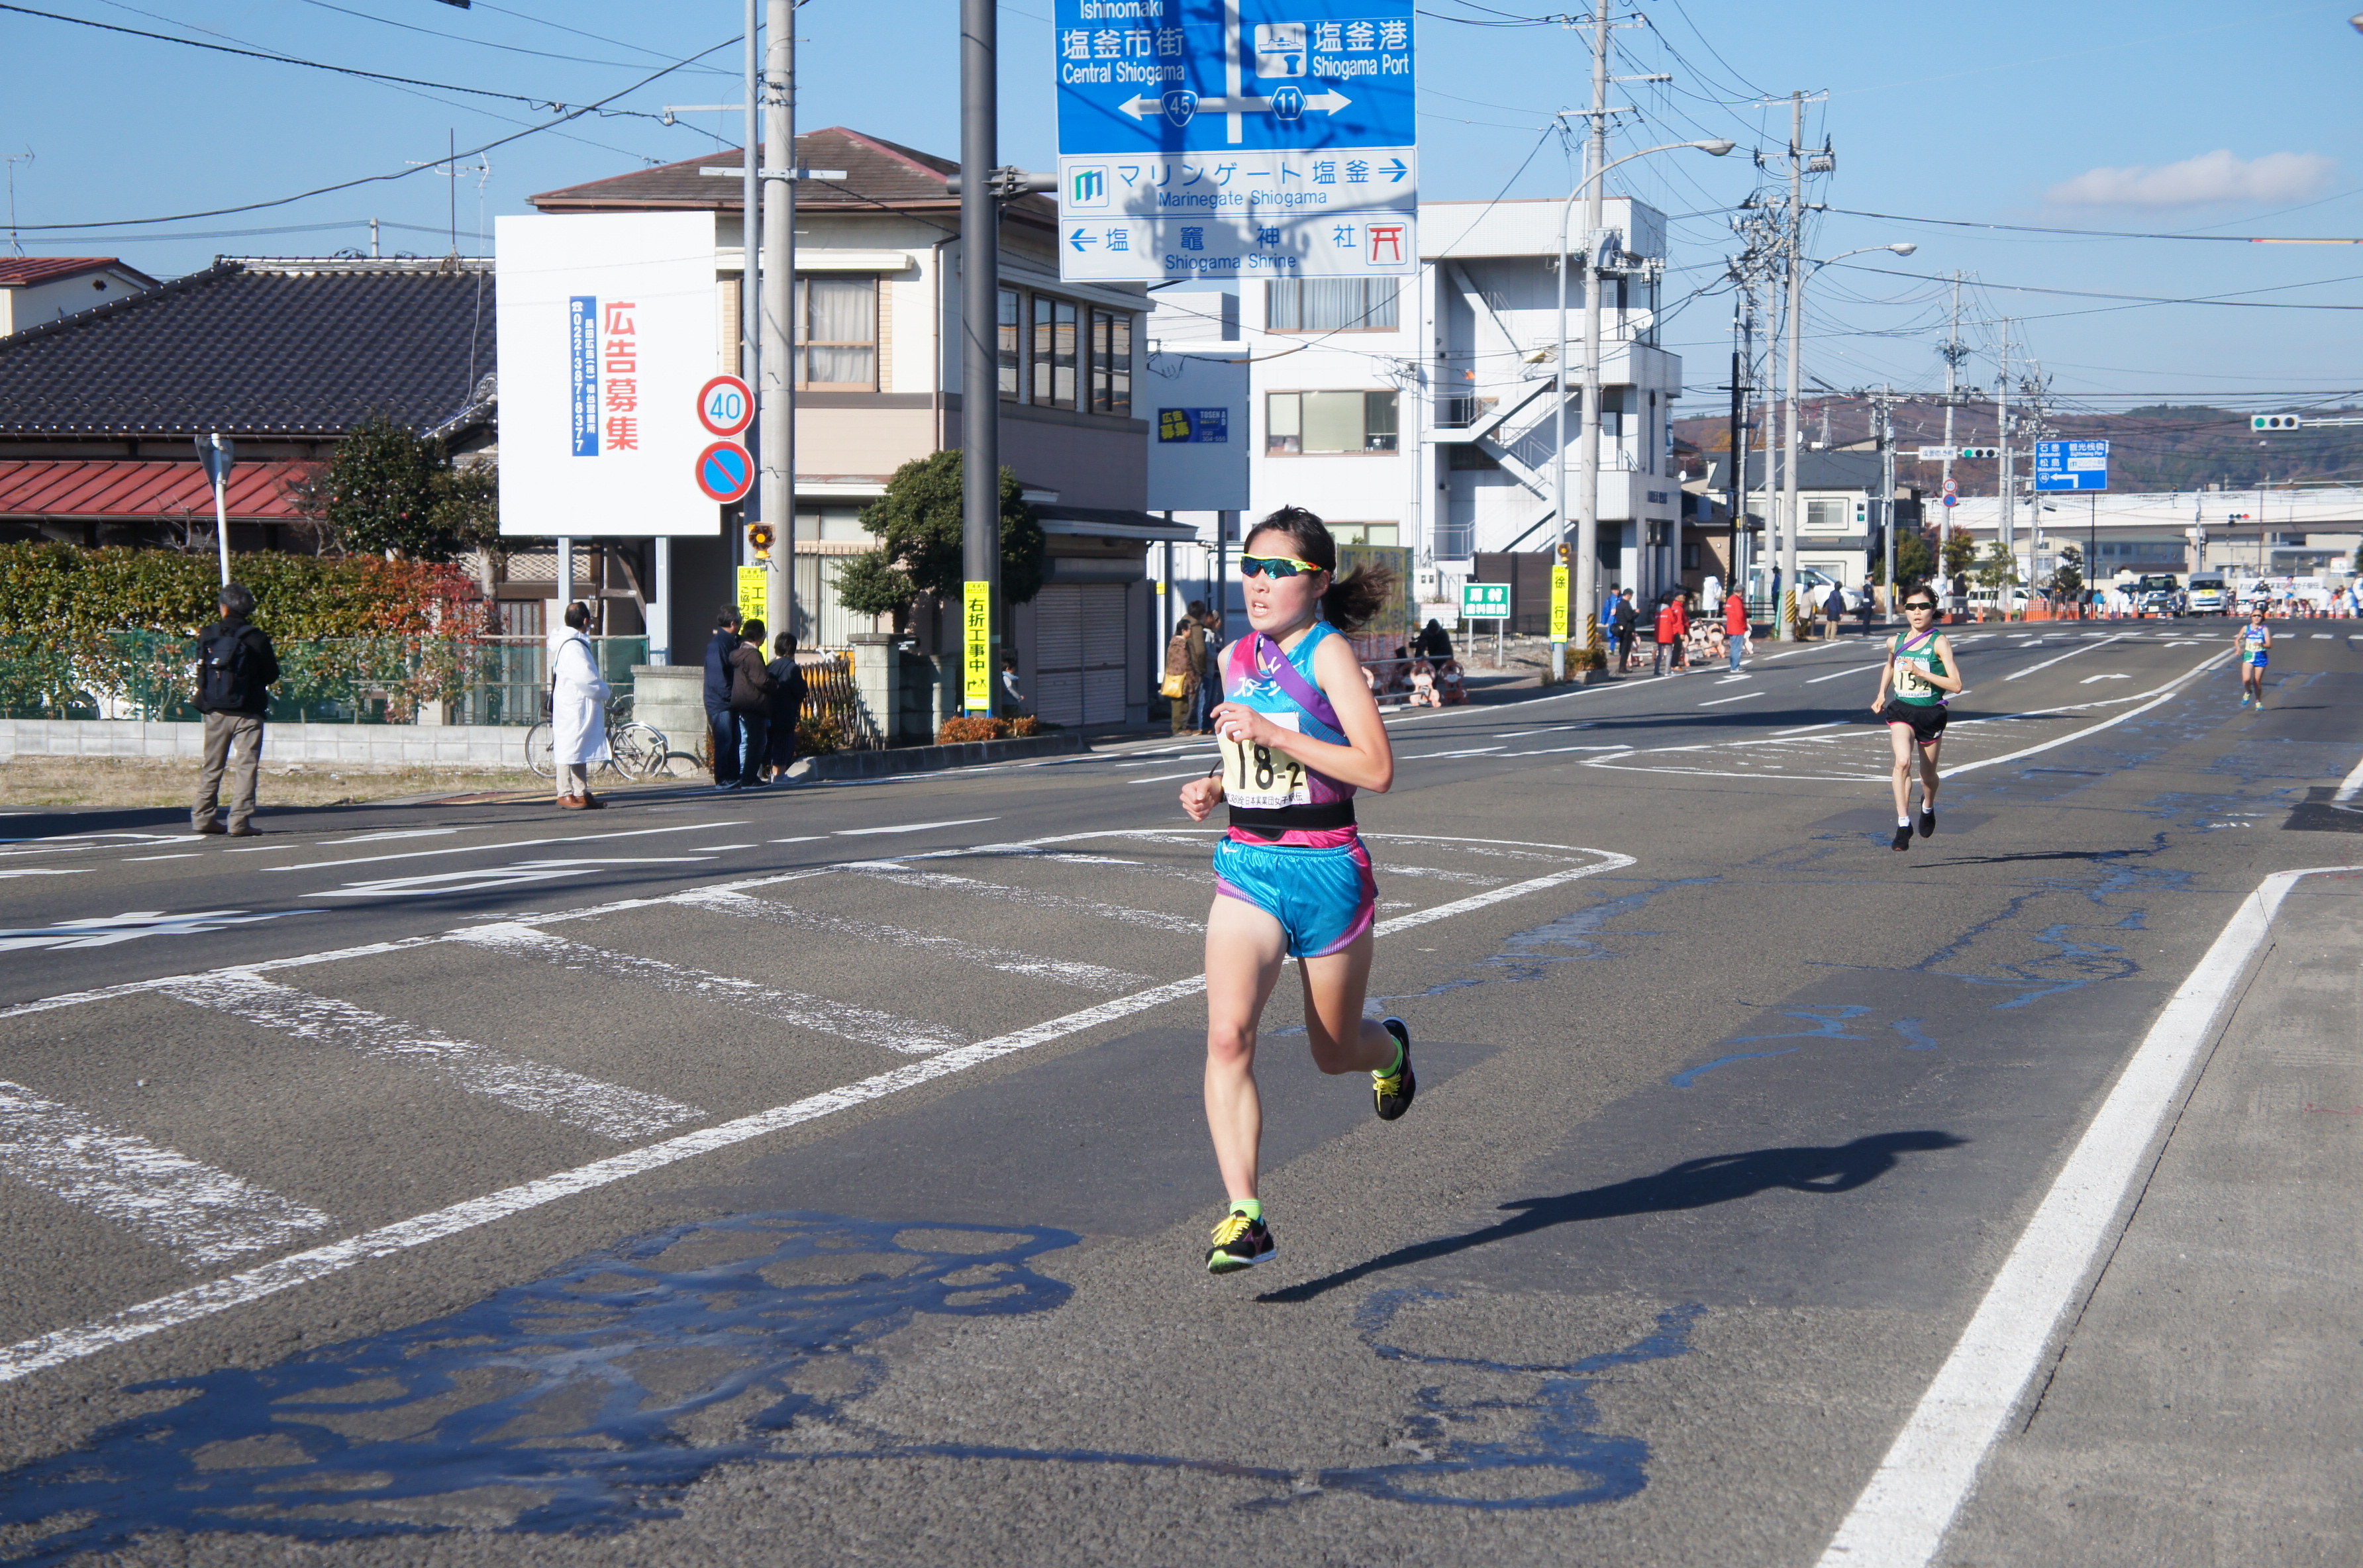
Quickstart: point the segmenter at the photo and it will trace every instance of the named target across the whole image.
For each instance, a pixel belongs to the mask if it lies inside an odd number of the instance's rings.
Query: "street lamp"
[[[1787,348],[1787,432],[1784,448],[1784,484],[1779,527],[1780,542],[1777,580],[1769,585],[1769,599],[1777,623],[1775,639],[1783,642],[1795,640],[1795,619],[1784,599],[1784,593],[1793,592],[1797,575],[1799,421],[1798,402],[1801,344],[1803,334],[1803,286],[1805,280],[1822,268],[1852,256],[1881,250],[1906,257],[1917,250],[1916,243],[1907,241],[1856,248],[1822,260],[1804,259],[1811,270],[1792,272],[1792,304]]]
[[[1586,260],[1584,397],[1580,491],[1581,513],[1576,534],[1570,610],[1581,605],[1587,650],[1593,640],[1595,624],[1600,396],[1601,313],[1596,259],[1588,241]],[[1607,161],[1580,182],[1563,204],[1558,245],[1558,345],[1554,370],[1558,382],[1558,405],[1555,419],[1554,497],[1562,548],[1567,545],[1566,445],[1567,275],[1569,269],[1569,229],[1573,204],[1589,191],[1588,234],[1596,236],[1602,225],[1602,178],[1622,163],[1665,151],[1692,148],[1720,158],[1735,149],[1733,140],[1718,138],[1662,145]],[[1552,678],[1562,680],[1567,673],[1565,642],[1553,643]]]

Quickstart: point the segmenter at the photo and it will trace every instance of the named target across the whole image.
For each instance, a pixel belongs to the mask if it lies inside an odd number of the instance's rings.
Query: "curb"
[[[789,777],[799,781],[874,778],[1059,755],[1081,755],[1090,750],[1083,736],[1076,734],[1057,734],[872,751],[842,752],[800,759],[789,768]]]

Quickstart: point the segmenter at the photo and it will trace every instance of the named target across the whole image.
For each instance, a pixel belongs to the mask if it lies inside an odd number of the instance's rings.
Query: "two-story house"
[[[958,163],[839,127],[797,137],[798,162],[843,175],[798,182],[793,340],[796,439],[794,587],[800,637],[827,646],[872,625],[843,609],[833,590],[842,560],[875,547],[858,517],[904,462],[962,444],[960,200],[948,188]],[[1031,195],[1005,204],[998,243],[1001,460],[1019,476],[1049,538],[1047,584],[1034,601],[1011,607],[1005,637],[1018,657],[1020,687],[1051,723],[1095,723],[1143,718],[1154,679],[1159,633],[1143,566],[1151,543],[1192,535],[1144,512],[1148,426],[1136,404],[1148,296],[1140,284],[1064,283],[1058,275],[1055,206]],[[738,371],[744,267],[740,182],[702,171],[739,166],[741,154],[729,150],[533,196],[542,214],[712,210],[716,215],[716,370]],[[726,598],[744,530],[727,525],[716,538],[673,541],[674,626],[700,628]],[[945,668],[948,702],[959,633],[953,607],[924,605],[910,629]]]

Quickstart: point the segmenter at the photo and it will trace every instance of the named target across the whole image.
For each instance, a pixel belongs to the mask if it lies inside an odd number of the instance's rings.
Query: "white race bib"
[[[1303,763],[1286,754],[1225,734],[1218,742],[1222,753],[1225,798],[1227,805],[1263,810],[1312,803],[1306,770]],[[1302,732],[1296,712],[1269,712],[1262,715],[1278,727]]]
[[[1894,662],[1893,688],[1899,696],[1918,697],[1932,693],[1936,689],[1926,679],[1920,664],[1899,657]]]

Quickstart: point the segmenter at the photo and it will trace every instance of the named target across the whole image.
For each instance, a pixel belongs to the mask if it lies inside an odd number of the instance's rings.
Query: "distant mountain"
[[[2250,430],[2250,412],[2196,405],[2160,404],[2108,414],[2053,414],[2050,423],[2054,438],[2110,440],[2112,490],[2125,491],[2193,491],[2217,483],[2235,489],[2296,481],[2363,482],[2363,426],[2261,435]],[[1895,410],[1898,485],[1934,490],[1941,478],[1940,464],[1914,460],[1915,448],[1943,441],[1944,410],[1932,403],[1910,403]],[[1825,427],[1832,447],[1867,445],[1873,413],[1866,399],[1833,397],[1801,403],[1801,436],[1809,445],[1820,439]],[[1728,415],[1677,419],[1676,436],[1712,458],[1728,448]],[[1955,446],[1995,445],[1995,409],[1987,402],[1955,409]],[[1952,471],[1963,495],[1994,494],[1998,460],[1957,461]],[[2310,417],[2357,416],[2357,409],[2303,411]],[[2014,469],[2023,477],[2029,469],[2022,433]],[[2024,416],[2014,407],[2014,425]]]

